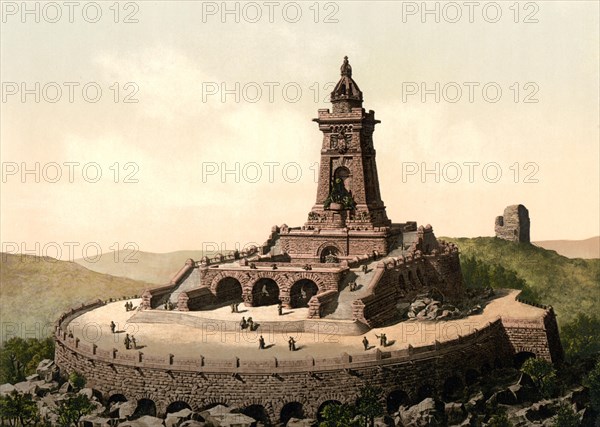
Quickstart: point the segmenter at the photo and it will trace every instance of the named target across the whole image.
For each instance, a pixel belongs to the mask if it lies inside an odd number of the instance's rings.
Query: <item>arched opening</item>
[[[109,410],[112,410],[112,406],[119,403],[126,402],[127,402],[127,398],[122,394],[112,394],[108,399],[106,405]]]
[[[318,286],[312,280],[306,279],[302,279],[293,284],[290,290],[290,303],[292,308],[307,307],[309,301],[312,297],[318,293]]]
[[[166,410],[167,414],[171,413],[175,413],[180,411],[186,409],[192,410],[191,406],[187,403],[182,401],[177,401],[170,403]]]
[[[219,281],[216,286],[216,293],[217,303],[227,303],[242,302],[242,287],[240,283],[237,279],[230,277],[226,277]]]
[[[394,390],[388,395],[386,403],[387,407],[387,412],[391,415],[399,411],[401,406],[406,406],[410,405],[410,399],[407,393],[402,390]]]
[[[302,403],[297,402],[290,402],[283,406],[281,411],[280,418],[280,422],[285,426],[291,418],[302,419],[306,418],[305,417]]]
[[[279,288],[277,284],[273,279],[267,278],[260,279],[254,284],[252,294],[252,305],[256,307],[259,306],[273,305],[279,303]]]
[[[467,386],[471,386],[475,384],[477,381],[479,377],[479,373],[474,369],[468,369],[465,373],[465,383]]]
[[[263,423],[263,425],[270,425],[270,422],[268,414],[266,410],[262,405],[255,404],[247,407],[241,411],[245,415],[254,419],[259,422]]]
[[[332,257],[334,257],[330,259],[336,259],[338,258],[340,254],[340,250],[335,246],[328,246],[324,248],[323,248],[320,255],[320,263],[324,263],[328,261],[328,258]]]
[[[425,285],[425,282],[422,274],[420,269],[417,268],[416,272],[418,280],[420,285],[423,286]]]
[[[156,417],[157,413],[156,409],[156,405],[153,400],[148,399],[144,398],[139,400],[138,401],[137,406],[131,418],[134,419],[147,415],[154,417]]]
[[[516,369],[520,369],[526,360],[531,359],[529,358],[534,358],[537,356],[532,352],[526,351],[522,351],[517,353],[513,356],[513,364]]]
[[[330,400],[323,402],[319,407],[317,413],[317,420],[320,422],[324,421],[323,412],[326,407],[330,405],[339,405],[343,404],[339,401],[335,400]]]
[[[434,397],[434,393],[435,391],[434,387],[430,384],[424,384],[424,385],[420,387],[417,391],[417,403],[420,402],[425,399],[430,397]]]
[[[447,402],[458,400],[461,396],[464,390],[464,386],[460,378],[456,376],[452,376],[447,378],[443,385],[442,395],[442,399]]]
[[[335,183],[335,179],[340,178],[342,181],[347,192],[352,192],[352,178],[351,173],[349,169],[343,166],[341,166],[336,169],[334,173],[334,181]]]

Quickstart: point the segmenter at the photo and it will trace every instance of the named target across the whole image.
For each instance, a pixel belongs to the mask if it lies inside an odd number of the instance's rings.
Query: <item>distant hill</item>
[[[123,250],[118,252],[104,253],[97,262],[90,262],[83,259],[76,259],[74,262],[95,272],[133,279],[143,281],[157,285],[167,284],[184,264],[187,259],[191,258],[197,261],[203,256],[202,251],[185,250],[167,253],[152,253],[148,252]]]
[[[600,236],[595,237],[583,240],[552,240],[533,242],[536,245],[549,250],[554,250],[559,254],[569,258],[600,259]]]
[[[579,311],[592,315],[598,311],[600,300],[600,260],[572,259],[560,255],[553,251],[530,244],[521,244],[507,241],[493,237],[480,237],[478,238],[442,238],[458,244],[462,259],[471,256],[491,264],[499,264],[516,272],[518,276],[526,281],[528,286],[538,294],[541,303],[553,306],[557,314],[559,323],[564,324],[572,319]]]
[[[45,336],[52,333],[52,325],[60,313],[75,305],[100,298],[104,299],[126,296],[140,295],[144,289],[156,286],[149,283],[97,273],[89,270],[73,262],[60,261],[52,258],[0,253],[0,319],[2,326],[2,341],[13,332],[24,338]]]

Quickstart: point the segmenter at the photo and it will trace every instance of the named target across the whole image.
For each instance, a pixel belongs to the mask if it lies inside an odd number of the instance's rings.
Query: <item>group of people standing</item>
[[[133,302],[129,301],[127,301],[124,306],[126,311],[126,312],[133,311],[134,309]]]
[[[380,346],[383,347],[387,347],[388,343],[386,334],[385,333],[381,333],[381,335],[379,335],[375,334],[376,338],[378,338],[380,342]],[[369,348],[369,342],[366,336],[364,336],[362,341],[364,348],[366,352]]]
[[[240,328],[243,330],[248,328],[250,331],[254,331],[257,326],[253,320],[252,317],[249,317],[246,321],[245,317],[242,317],[242,319],[240,323]]]

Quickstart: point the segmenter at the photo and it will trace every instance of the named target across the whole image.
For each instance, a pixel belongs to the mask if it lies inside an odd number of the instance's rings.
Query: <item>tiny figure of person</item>
[[[125,337],[124,340],[124,344],[126,349],[129,350],[131,345],[131,340],[128,333]]]
[[[240,327],[242,330],[247,328],[248,325],[246,320],[245,317],[242,317],[242,319],[240,323]]]
[[[249,317],[247,321],[248,327],[251,330],[249,331],[254,331],[254,322],[252,318],[253,317]]]
[[[260,335],[259,340],[259,349],[261,350],[265,349],[265,341],[262,335]]]
[[[376,338],[378,338],[382,347],[386,347],[387,343],[387,339],[385,333],[383,333],[380,335],[375,334]]]
[[[238,310],[239,303],[235,302],[237,303],[234,303],[234,311],[235,313],[239,313],[239,308]]]
[[[278,315],[281,316],[283,311],[283,306],[281,301],[279,301],[278,304],[277,309],[278,307]]]
[[[235,304],[232,303],[230,306],[231,310],[231,313],[235,313]]]
[[[126,302],[124,306],[127,313],[129,310],[129,302]]]
[[[116,325],[113,320],[112,322],[111,320],[110,326],[111,332],[114,334],[116,330]]]
[[[362,264],[362,272],[366,274],[368,271],[368,267],[365,263],[363,266]]]
[[[364,336],[362,341],[364,348],[365,351],[367,351],[369,347],[369,342],[366,336]]]
[[[289,347],[289,351],[296,351],[295,342],[294,338],[293,337],[289,337],[288,344]]]
[[[137,349],[137,342],[134,336],[132,334],[131,341],[133,349]]]

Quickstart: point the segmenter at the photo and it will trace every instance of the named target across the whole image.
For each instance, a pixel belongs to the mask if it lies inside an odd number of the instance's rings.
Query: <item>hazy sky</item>
[[[365,95],[364,107],[382,121],[374,135],[381,191],[390,219],[432,224],[438,236],[488,236],[494,234],[494,219],[509,204],[523,203],[530,211],[532,240],[587,238],[599,234],[599,2],[475,2],[471,9],[465,2],[355,2],[275,2],[235,3],[211,2],[120,2],[77,2],[71,9],[63,3],[37,3],[6,2],[2,3],[1,56],[1,149],[2,163],[1,238],[4,252],[16,246],[54,257],[58,246],[67,259],[69,245],[74,246],[74,258],[81,257],[84,244],[107,252],[131,242],[143,251],[162,252],[205,247],[225,242],[227,248],[265,240],[273,224],[302,225],[316,198],[315,176],[322,138],[314,119],[319,108],[331,108],[327,96],[338,79],[343,56],[349,56],[354,78]]]

